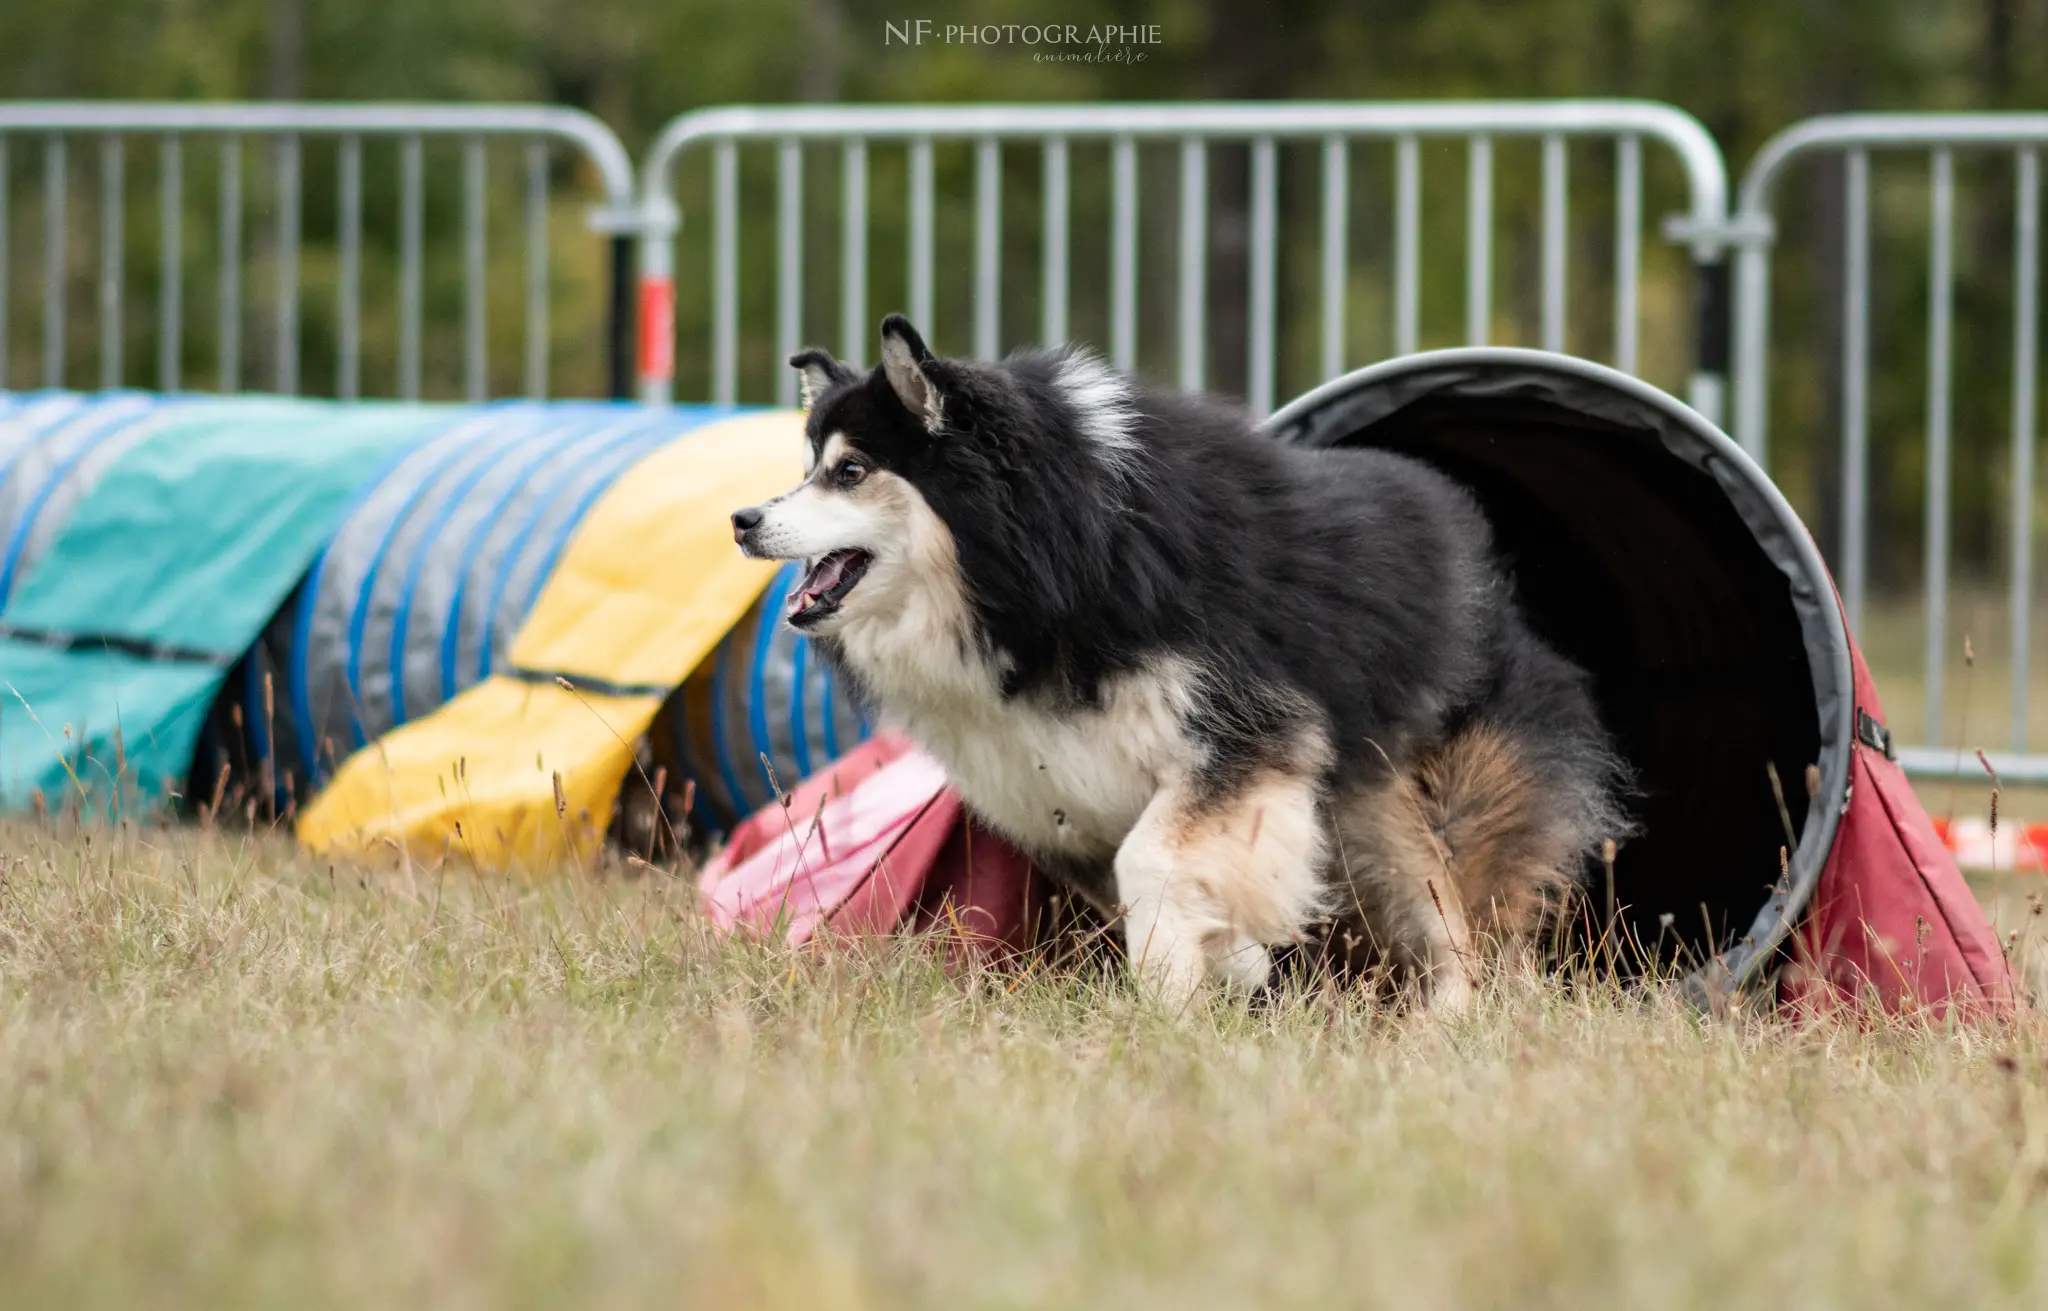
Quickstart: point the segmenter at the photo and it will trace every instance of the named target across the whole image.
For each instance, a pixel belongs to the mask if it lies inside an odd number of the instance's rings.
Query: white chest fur
[[[1153,699],[1134,689],[1109,698],[1101,708],[1055,711],[1020,702],[985,709],[983,714],[948,716],[916,712],[906,717],[905,728],[941,762],[968,804],[994,826],[1031,850],[1104,860],[1115,852],[1159,787],[1163,775],[1180,772],[1184,764],[1177,719],[1138,702]]]
[[[1182,775],[1196,762],[1182,725],[1189,700],[1186,672],[1168,665],[1130,673],[1107,684],[1094,707],[1057,706],[1029,696],[1003,699],[996,671],[976,657],[959,658],[957,644],[946,640],[923,648],[916,660],[850,625],[842,637],[842,651],[874,693],[880,718],[904,730],[939,761],[970,807],[997,829],[1036,853],[1104,861],[1114,853],[1165,780]]]

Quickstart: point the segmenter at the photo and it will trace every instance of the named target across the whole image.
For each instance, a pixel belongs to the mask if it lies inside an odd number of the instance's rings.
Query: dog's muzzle
[[[746,507],[732,513],[731,517],[735,541],[746,555],[753,556],[757,554],[752,543],[752,535],[765,518],[764,511],[758,507]]]

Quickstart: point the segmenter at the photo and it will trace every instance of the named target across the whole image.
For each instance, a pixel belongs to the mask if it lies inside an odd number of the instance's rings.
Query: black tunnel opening
[[[1695,964],[1718,954],[1730,975],[1764,963],[1803,904],[1831,843],[1846,764],[1847,647],[1817,555],[1759,471],[1694,413],[1642,384],[1583,362],[1523,351],[1470,350],[1411,357],[1343,378],[1289,406],[1270,425],[1281,438],[1313,445],[1372,445],[1422,458],[1470,487],[1490,516],[1525,609],[1540,634],[1591,672],[1605,721],[1637,775],[1639,835],[1623,846],[1614,868],[1616,902],[1637,942]],[[1817,767],[1821,804],[1809,804],[1808,768]]]

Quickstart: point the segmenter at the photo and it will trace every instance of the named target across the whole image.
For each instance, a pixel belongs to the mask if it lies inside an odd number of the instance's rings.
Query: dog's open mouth
[[[792,626],[801,628],[814,624],[838,611],[845,598],[860,582],[872,562],[871,554],[857,548],[844,548],[821,557],[792,591],[787,602],[787,617]]]

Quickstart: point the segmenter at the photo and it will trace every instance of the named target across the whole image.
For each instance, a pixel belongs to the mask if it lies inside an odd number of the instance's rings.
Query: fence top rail
[[[1863,148],[1931,149],[1947,146],[1982,147],[2048,144],[2048,113],[2038,112],[1977,113],[1860,113],[1817,116],[1794,124],[1769,138],[1751,161],[1740,182],[1737,213],[1745,218],[1767,215],[1773,186],[1788,166],[1800,156],[1828,150]]]
[[[347,135],[409,136],[414,135],[548,136],[577,145],[598,170],[608,206],[623,207],[633,203],[633,166],[623,144],[602,121],[584,111],[558,106],[515,104],[452,105],[416,102],[286,102],[0,101],[0,133],[77,133]]]
[[[674,161],[690,145],[712,141],[809,139],[1039,137],[1241,138],[1331,135],[1525,136],[1606,134],[1646,136],[1673,147],[1687,172],[1694,219],[1718,223],[1724,212],[1728,188],[1726,167],[1717,144],[1696,117],[1674,106],[1652,101],[1614,99],[1361,102],[1320,101],[1067,104],[938,104],[846,106],[742,106],[708,109],[685,114],[666,124],[646,156],[642,177],[645,203],[656,208],[669,199]]]

